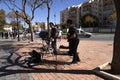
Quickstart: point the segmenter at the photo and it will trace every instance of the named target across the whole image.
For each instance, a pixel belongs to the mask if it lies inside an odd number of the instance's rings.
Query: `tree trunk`
[[[112,72],[118,74],[120,74],[120,5],[119,7],[120,3],[120,0],[114,0],[115,5],[116,9],[117,17],[117,22],[115,35],[114,40],[113,53],[113,57],[111,67]]]
[[[33,42],[34,41],[33,30],[31,21],[29,25],[31,36],[31,41]]]

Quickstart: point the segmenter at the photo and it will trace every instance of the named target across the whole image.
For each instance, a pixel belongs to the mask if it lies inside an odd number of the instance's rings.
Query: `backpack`
[[[25,60],[24,64],[27,64],[29,68],[30,67],[37,65],[41,62],[41,54],[34,50],[31,51],[33,52],[29,52],[30,57],[25,58],[24,62]]]

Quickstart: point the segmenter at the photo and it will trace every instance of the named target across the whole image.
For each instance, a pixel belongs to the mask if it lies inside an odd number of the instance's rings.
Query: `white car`
[[[36,31],[35,34],[35,35],[39,35],[40,31]]]
[[[92,33],[87,32],[80,28],[77,28],[77,33],[79,37],[83,37],[90,38],[92,35]]]

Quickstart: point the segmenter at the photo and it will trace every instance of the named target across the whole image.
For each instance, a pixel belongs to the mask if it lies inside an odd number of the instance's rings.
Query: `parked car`
[[[81,37],[90,38],[92,35],[92,33],[84,31],[82,28],[77,28],[77,33],[79,37]]]

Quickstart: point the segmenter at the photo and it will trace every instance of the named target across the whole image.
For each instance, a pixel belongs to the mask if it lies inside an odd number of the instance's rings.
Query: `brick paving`
[[[54,56],[51,54],[45,54],[47,55],[43,56],[42,61],[40,64],[35,66],[31,68],[29,68],[24,64],[20,63],[20,60],[24,59],[26,55],[27,57],[28,55],[27,51],[28,52],[32,51],[34,49],[40,52],[41,41],[30,42],[28,41],[25,42],[21,41],[20,42],[14,41],[6,41],[8,42],[2,41],[0,43],[0,80],[104,80],[104,79],[100,77],[93,74],[92,69],[93,69],[100,65],[104,64],[104,63],[109,61],[110,62],[112,58],[112,54],[113,50],[112,48],[113,46],[113,42],[107,41],[98,41],[84,40],[80,40],[79,47],[78,45],[78,50],[81,61],[76,64],[70,64],[72,60],[72,56],[64,55],[67,53],[62,53],[67,51],[65,50],[60,49],[60,52],[58,56],[57,54],[57,62],[56,60],[56,56]],[[58,47],[61,45],[65,45],[67,46],[68,44],[66,40],[60,40],[62,41],[58,41]]]

